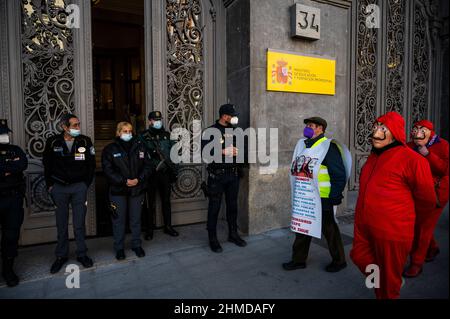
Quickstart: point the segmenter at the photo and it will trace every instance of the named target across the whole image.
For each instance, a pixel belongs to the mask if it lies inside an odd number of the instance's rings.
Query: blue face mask
[[[162,127],[162,121],[155,121],[153,125],[153,128],[157,129],[161,129]]]
[[[80,135],[81,133],[81,131],[79,130],[74,129],[70,129],[69,133],[72,137],[76,137]]]
[[[130,134],[122,134],[120,137],[123,141],[128,142],[132,139],[133,136],[130,132]]]
[[[306,138],[311,139],[314,135],[314,131],[313,129],[309,127],[305,127],[304,131],[303,133]]]

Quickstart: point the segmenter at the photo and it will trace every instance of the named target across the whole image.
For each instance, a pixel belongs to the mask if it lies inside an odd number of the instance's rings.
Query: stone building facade
[[[145,125],[145,114],[154,109],[164,112],[164,125],[169,128],[183,127],[192,130],[191,121],[198,118],[207,127],[217,118],[218,107],[225,102],[235,103],[241,114],[240,122],[243,127],[270,127],[279,129],[278,161],[280,166],[276,172],[261,174],[259,164],[251,164],[241,184],[240,205],[240,228],[244,232],[253,234],[290,225],[290,195],[288,175],[293,148],[302,134],[304,118],[315,115],[324,117],[329,123],[327,134],[348,145],[353,155],[354,167],[348,190],[357,190],[359,171],[370,151],[367,138],[372,120],[386,111],[395,110],[403,114],[409,127],[416,118],[430,118],[444,137],[448,139],[448,2],[443,0],[154,0],[94,0],[0,1],[0,117],[8,119],[14,132],[13,142],[22,146],[30,158],[27,180],[26,216],[21,241],[24,245],[52,241],[56,238],[53,206],[46,191],[42,171],[41,156],[45,140],[59,129],[55,125],[63,112],[74,112],[80,116],[83,132],[94,139],[98,154],[110,139],[115,122],[126,119],[142,129]],[[283,50],[300,54],[333,57],[336,61],[336,94],[321,95],[266,91],[267,49]],[[205,165],[184,165],[173,192],[174,223],[180,225],[206,221],[207,203],[199,186],[206,176]],[[291,8],[296,2],[320,10],[321,39],[311,40],[291,37]],[[104,210],[104,183],[100,167],[89,193],[88,235],[103,235],[108,226]],[[373,16],[370,5],[376,5],[380,18],[376,27],[368,27],[367,21]],[[70,19],[78,11],[78,21]]]

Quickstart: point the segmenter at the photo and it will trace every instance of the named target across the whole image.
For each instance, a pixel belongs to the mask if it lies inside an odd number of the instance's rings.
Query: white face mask
[[[125,134],[121,134],[120,138],[124,141],[127,142],[131,140],[133,136],[131,133],[123,133]]]
[[[0,136],[0,144],[9,144],[10,141],[9,136],[8,134],[3,134],[1,135]]]
[[[238,117],[234,116],[236,117],[232,117],[230,121],[230,124],[235,125],[237,125],[239,120]]]
[[[157,129],[161,129],[162,127],[162,121],[160,120],[156,121],[155,121],[153,125],[154,128]]]
[[[74,129],[70,129],[69,134],[73,137],[78,137],[81,133],[81,131],[79,130]]]

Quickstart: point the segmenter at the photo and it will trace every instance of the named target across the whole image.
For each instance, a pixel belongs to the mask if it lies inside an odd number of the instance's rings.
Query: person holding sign
[[[343,198],[342,194],[351,171],[351,156],[346,146],[339,143],[335,140],[326,138],[324,134],[328,123],[320,117],[313,117],[305,120],[304,138],[299,140],[295,149],[292,162],[290,179],[291,183],[292,213],[291,228],[296,234],[291,261],[283,264],[284,270],[292,270],[305,268],[312,237],[320,238],[322,231],[327,241],[332,261],[326,268],[326,272],[338,272],[347,266],[345,256],[343,244],[338,226],[335,219],[336,206],[340,204]]]
[[[401,115],[395,112],[388,112],[376,120],[373,126],[371,141],[373,145],[372,151],[361,171],[358,198],[355,211],[354,236],[353,246],[349,256],[362,273],[371,277],[366,279],[366,286],[369,279],[375,289],[376,299],[393,299],[399,297],[402,283],[402,273],[412,246],[417,207],[431,211],[436,207],[436,199],[430,167],[426,159],[411,149],[406,144],[405,121]]]
[[[439,253],[439,248],[437,243],[433,236],[434,230],[440,216],[449,199],[449,145],[447,141],[439,136],[435,133],[433,123],[427,120],[423,120],[415,123],[411,132],[412,141],[408,143],[408,146],[422,156],[428,161],[433,177],[438,202],[436,207],[430,211],[425,210],[422,214],[420,207],[417,207],[418,212],[415,227],[415,236],[411,253],[411,262],[407,270],[405,271],[404,276],[410,278],[417,277],[422,271],[422,266],[425,261],[432,261]]]

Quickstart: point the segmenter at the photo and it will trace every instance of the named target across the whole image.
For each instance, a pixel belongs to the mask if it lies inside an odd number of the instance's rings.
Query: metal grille
[[[33,158],[40,158],[44,149],[46,139],[59,130],[57,123],[63,113],[74,111],[74,98],[73,43],[72,30],[66,26],[68,14],[65,10],[68,3],[64,0],[52,1],[53,0],[42,1],[22,0],[22,50],[23,72],[24,102],[24,126],[26,134],[26,146],[29,156]]]
[[[167,88],[168,104],[167,109],[168,129],[173,130],[179,128],[187,129],[190,133],[191,151],[196,151],[202,146],[194,142],[193,133],[193,120],[203,120],[204,94],[204,51],[202,17],[202,7],[199,0],[166,0],[167,41]],[[178,181],[173,186],[173,198],[191,198],[201,196],[201,187],[202,166],[181,166]]]

